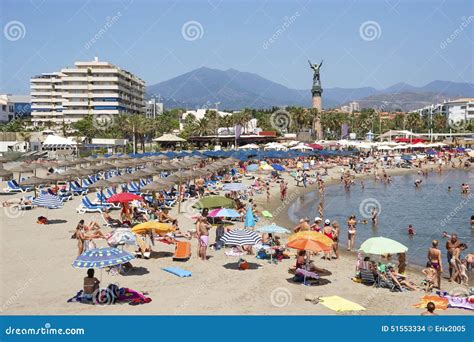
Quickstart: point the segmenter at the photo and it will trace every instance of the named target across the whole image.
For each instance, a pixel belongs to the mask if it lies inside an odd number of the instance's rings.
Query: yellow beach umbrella
[[[174,231],[176,230],[173,226],[167,223],[163,223],[154,221],[148,221],[150,222],[145,222],[137,225],[132,228],[132,232],[135,233],[141,234],[151,230],[155,232],[155,233],[162,234]]]

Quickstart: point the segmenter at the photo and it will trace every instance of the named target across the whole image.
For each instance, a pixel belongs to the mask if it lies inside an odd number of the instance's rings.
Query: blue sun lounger
[[[167,268],[166,268],[161,269],[165,271],[180,277],[189,277],[193,274],[189,271],[174,267],[169,267]]]

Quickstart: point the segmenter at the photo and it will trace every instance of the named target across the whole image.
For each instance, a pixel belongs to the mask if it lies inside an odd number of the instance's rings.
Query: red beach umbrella
[[[143,201],[144,199],[140,196],[130,193],[119,193],[112,196],[108,199],[107,200],[108,203],[127,203],[136,200]]]

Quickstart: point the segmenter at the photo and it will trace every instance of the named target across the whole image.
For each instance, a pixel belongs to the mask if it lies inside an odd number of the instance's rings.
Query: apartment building
[[[73,123],[88,115],[92,115],[97,118],[104,117],[110,118],[115,115],[126,114],[145,114],[145,82],[133,74],[107,62],[96,59],[92,61],[76,62],[73,68],[63,68],[59,72],[45,73],[31,78],[31,110],[32,120],[35,125],[41,125],[47,122],[62,123],[60,122]]]

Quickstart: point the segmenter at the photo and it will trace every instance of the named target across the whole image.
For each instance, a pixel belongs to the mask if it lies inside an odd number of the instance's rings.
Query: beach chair
[[[103,206],[99,206],[91,204],[89,200],[89,202],[83,198],[81,200],[81,205],[77,208],[76,209],[77,212],[82,214],[85,213],[90,213],[97,212],[102,214],[102,212],[105,207]]]
[[[173,260],[179,260],[183,261],[188,260],[191,256],[191,243],[186,241],[177,241],[173,258]]]
[[[376,279],[374,273],[370,270],[361,268],[359,271],[360,273],[361,283],[367,285],[376,285]]]
[[[88,193],[88,189],[86,188],[79,187],[74,183],[70,183],[70,187],[69,191],[73,193],[75,196],[80,195],[84,195]]]
[[[5,192],[17,192],[15,193],[23,192],[21,193],[26,192],[31,190],[31,188],[27,187],[22,187],[18,186],[16,182],[12,180],[11,181],[7,181],[7,187],[2,190]]]

